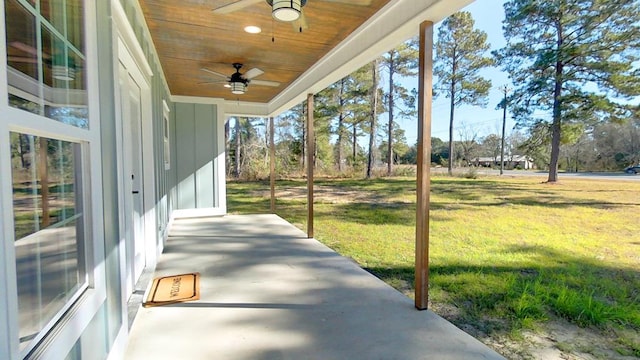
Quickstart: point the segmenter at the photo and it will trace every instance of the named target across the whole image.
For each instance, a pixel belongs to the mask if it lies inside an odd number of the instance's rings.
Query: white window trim
[[[17,131],[81,143],[83,150],[83,179],[85,192],[82,197],[85,203],[87,225],[86,257],[89,287],[71,307],[67,313],[37,347],[32,350],[35,357],[42,359],[59,359],[70,351],[85,329],[103,305],[106,298],[104,257],[103,218],[101,191],[102,187],[101,171],[100,117],[99,106],[97,56],[97,38],[95,0],[86,0],[84,10],[86,47],[87,83],[90,122],[88,130],[80,129],[16,109],[9,107],[8,96],[5,17],[4,6],[0,7],[0,71],[0,144],[9,144],[9,131]],[[4,266],[0,268],[0,292],[7,295],[0,297],[0,358],[17,359],[22,357],[19,347],[17,290],[13,225],[13,202],[11,177],[3,176],[0,180],[0,234],[4,240],[0,247],[3,251],[0,257]],[[0,151],[0,173],[11,174],[10,158]],[[20,119],[12,121],[8,119]]]

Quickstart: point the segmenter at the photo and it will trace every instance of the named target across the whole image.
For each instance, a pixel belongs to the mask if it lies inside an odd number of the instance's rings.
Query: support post
[[[275,154],[274,131],[275,127],[274,122],[274,118],[270,116],[269,121],[269,137],[270,159],[270,209],[271,213],[275,213]]]
[[[314,174],[315,160],[314,162],[315,148],[314,121],[313,113],[314,113],[314,94],[308,94],[307,97],[307,169],[307,187],[308,191],[307,200],[308,209],[307,220],[307,232],[308,238],[313,238],[314,234],[314,213],[313,209],[314,201]]]
[[[429,261],[429,239],[430,177],[431,129],[432,96],[433,76],[433,22],[427,21],[420,24],[419,51],[419,93],[418,114],[417,177],[416,235],[415,260],[415,307],[421,311],[428,308]]]

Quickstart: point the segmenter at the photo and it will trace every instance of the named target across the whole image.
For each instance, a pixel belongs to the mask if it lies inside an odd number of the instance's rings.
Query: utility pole
[[[507,106],[507,95],[510,90],[506,84],[499,89],[504,92],[503,107],[503,121],[502,125],[501,148],[501,156],[500,171],[500,175],[503,175],[504,169],[504,161],[505,139],[506,118]]]

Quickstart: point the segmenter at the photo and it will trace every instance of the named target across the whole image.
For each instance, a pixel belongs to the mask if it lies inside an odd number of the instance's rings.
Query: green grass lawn
[[[583,328],[592,328],[612,338],[612,349],[621,355],[640,356],[640,183],[632,181],[612,181],[564,179],[559,184],[547,184],[534,177],[492,177],[473,179],[434,176],[431,187],[430,238],[430,306],[456,325],[468,324],[484,335],[504,334],[517,339],[523,329],[535,329],[550,319],[563,319]],[[361,266],[409,296],[413,296],[415,225],[415,178],[388,178],[373,180],[316,180],[315,237],[341,254],[355,259]],[[267,182],[229,182],[228,187],[228,206],[231,213],[263,213],[269,211],[269,188]],[[306,186],[304,181],[278,181],[277,214],[301,228],[306,229]]]

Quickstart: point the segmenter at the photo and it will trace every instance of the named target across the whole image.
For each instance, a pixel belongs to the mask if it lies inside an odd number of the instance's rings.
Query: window
[[[97,95],[88,89],[85,46],[90,45],[91,59],[95,59],[96,43],[85,39],[85,25],[92,29],[90,39],[95,39],[94,23],[85,20],[85,14],[95,13],[93,0],[5,0],[6,63],[0,68],[6,75],[6,82],[0,83],[4,100],[0,102],[0,168],[6,171],[0,175],[0,196],[3,200],[0,211],[1,246],[0,261],[7,266],[0,267],[0,306],[10,308],[0,325],[0,333],[11,334],[0,338],[0,357],[18,358],[29,357],[61,358],[69,352],[102,305],[106,294],[104,286],[104,250],[98,220],[102,216],[100,192],[89,191],[101,188],[100,171],[99,120],[96,111]]]
[[[86,84],[86,72],[83,36],[83,2],[79,0],[41,0],[39,5],[40,15],[32,4],[19,0],[5,0],[7,59],[7,74],[10,106],[18,108],[84,129],[88,128],[88,114]]]
[[[83,211],[81,153],[79,144],[14,132],[10,134],[11,144],[14,230],[18,295],[18,308],[20,348],[25,349],[41,332],[55,321],[73,297],[87,286],[87,278],[84,266],[84,228],[85,216]]]

